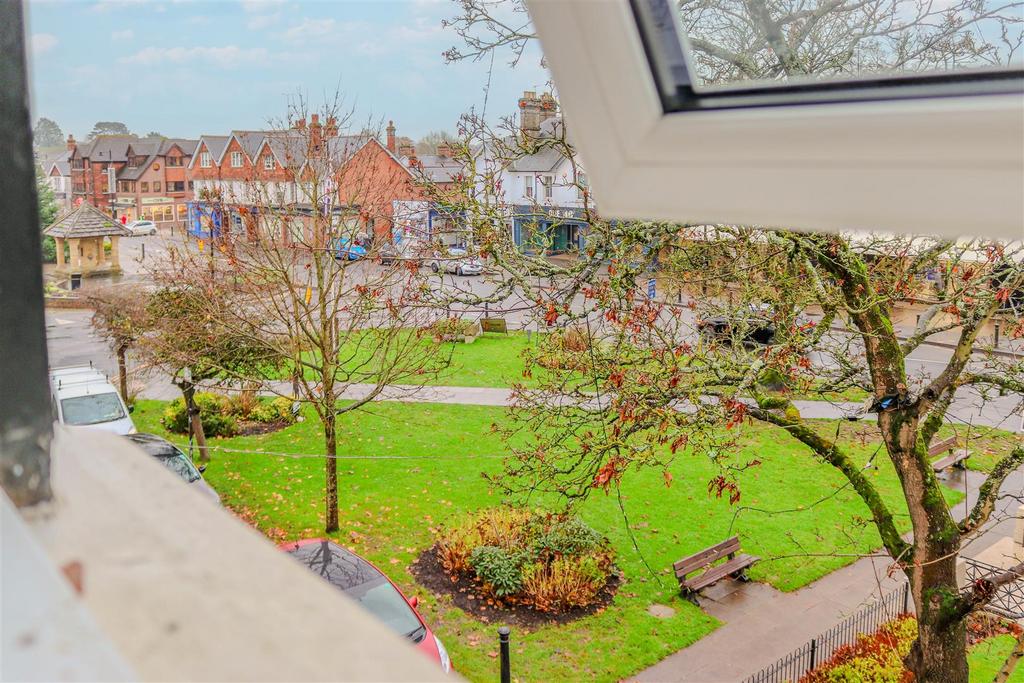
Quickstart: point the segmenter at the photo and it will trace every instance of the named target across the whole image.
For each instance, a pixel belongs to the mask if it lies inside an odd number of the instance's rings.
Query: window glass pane
[[[125,416],[119,397],[114,393],[106,393],[70,398],[61,400],[61,406],[64,424],[73,425],[89,425],[118,420]]]
[[[640,12],[661,36],[651,44],[668,70],[675,70],[674,48],[666,37],[673,22],[685,37],[685,60],[694,89],[807,83],[825,80],[949,73],[983,69],[1002,71],[1024,67],[1024,11],[1019,0],[949,0],[939,3],[921,0],[704,0],[641,0]],[[675,7],[676,17],[667,15]]]

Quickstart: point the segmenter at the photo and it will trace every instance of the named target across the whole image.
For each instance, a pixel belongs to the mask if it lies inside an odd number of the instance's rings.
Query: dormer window
[[[204,168],[208,168],[212,166],[212,161],[210,153],[206,151],[201,153],[200,160],[200,166]]]
[[[242,153],[238,151],[231,152],[230,162],[231,168],[241,168],[243,164]]]
[[[274,170],[275,164],[273,156],[269,155],[264,156],[263,164],[265,170]]]

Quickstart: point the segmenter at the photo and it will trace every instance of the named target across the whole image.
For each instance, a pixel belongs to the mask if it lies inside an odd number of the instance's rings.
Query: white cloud
[[[270,62],[270,55],[265,48],[243,48],[232,45],[221,47],[147,47],[126,58],[120,59],[122,63],[145,65],[154,65],[200,63],[209,63],[222,68],[230,68],[242,65],[261,65]]]
[[[56,36],[46,33],[34,33],[30,39],[30,43],[33,54],[40,55],[50,50],[57,45],[59,41]]]
[[[263,13],[281,6],[285,3],[285,0],[240,0],[242,7],[245,12],[254,14]]]
[[[307,18],[298,24],[290,28],[285,32],[284,37],[288,40],[305,40],[321,38],[330,35],[335,32],[336,26],[335,20],[330,18],[322,19],[315,19]]]
[[[256,31],[265,29],[275,25],[280,21],[280,14],[257,14],[248,19],[246,23],[247,30]]]
[[[125,29],[123,30],[119,30],[112,32],[111,39],[115,41],[128,41],[134,39],[134,31],[131,29]]]

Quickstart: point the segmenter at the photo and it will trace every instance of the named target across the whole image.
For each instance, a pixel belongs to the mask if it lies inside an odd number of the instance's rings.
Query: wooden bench
[[[694,595],[699,591],[727,576],[732,576],[742,581],[749,581],[744,571],[760,559],[758,557],[740,554],[740,542],[738,536],[733,536],[725,541],[675,562],[673,568],[681,589],[681,594],[688,599],[695,601]],[[697,575],[689,578],[690,574],[699,571]],[[714,564],[724,559],[721,564]]]
[[[971,455],[971,451],[967,449],[956,449],[958,441],[957,437],[953,436],[933,444],[928,448],[928,456],[933,457],[948,452],[948,455],[933,462],[932,465],[934,472],[939,473],[952,466],[960,468],[964,467],[964,461]]]

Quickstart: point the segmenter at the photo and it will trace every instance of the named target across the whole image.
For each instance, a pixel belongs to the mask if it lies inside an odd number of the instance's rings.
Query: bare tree
[[[136,289],[129,290],[122,287],[110,287],[89,295],[89,301],[94,311],[91,321],[92,327],[110,346],[115,356],[118,367],[118,385],[123,399],[129,403],[128,384],[127,355],[146,328],[145,312],[146,294]]]
[[[297,398],[312,407],[323,428],[325,461],[325,530],[338,530],[337,416],[359,409],[386,394],[390,399],[415,390],[445,365],[431,331],[439,315],[422,302],[423,285],[416,265],[397,259],[382,265],[379,251],[390,241],[396,198],[418,197],[412,175],[389,155],[372,133],[348,134],[353,117],[337,100],[311,112],[303,100],[294,105],[286,122],[278,122],[266,134],[266,146],[276,161],[271,171],[259,160],[245,182],[226,183],[208,197],[216,213],[239,218],[245,229],[222,234],[212,258],[192,250],[180,256],[182,272],[204,273],[214,281],[213,297],[224,297],[232,303],[211,307],[206,315],[238,336],[265,350],[271,359],[287,368]],[[251,366],[238,378],[267,381],[267,373]],[[267,383],[266,388],[282,393],[280,383]]]

